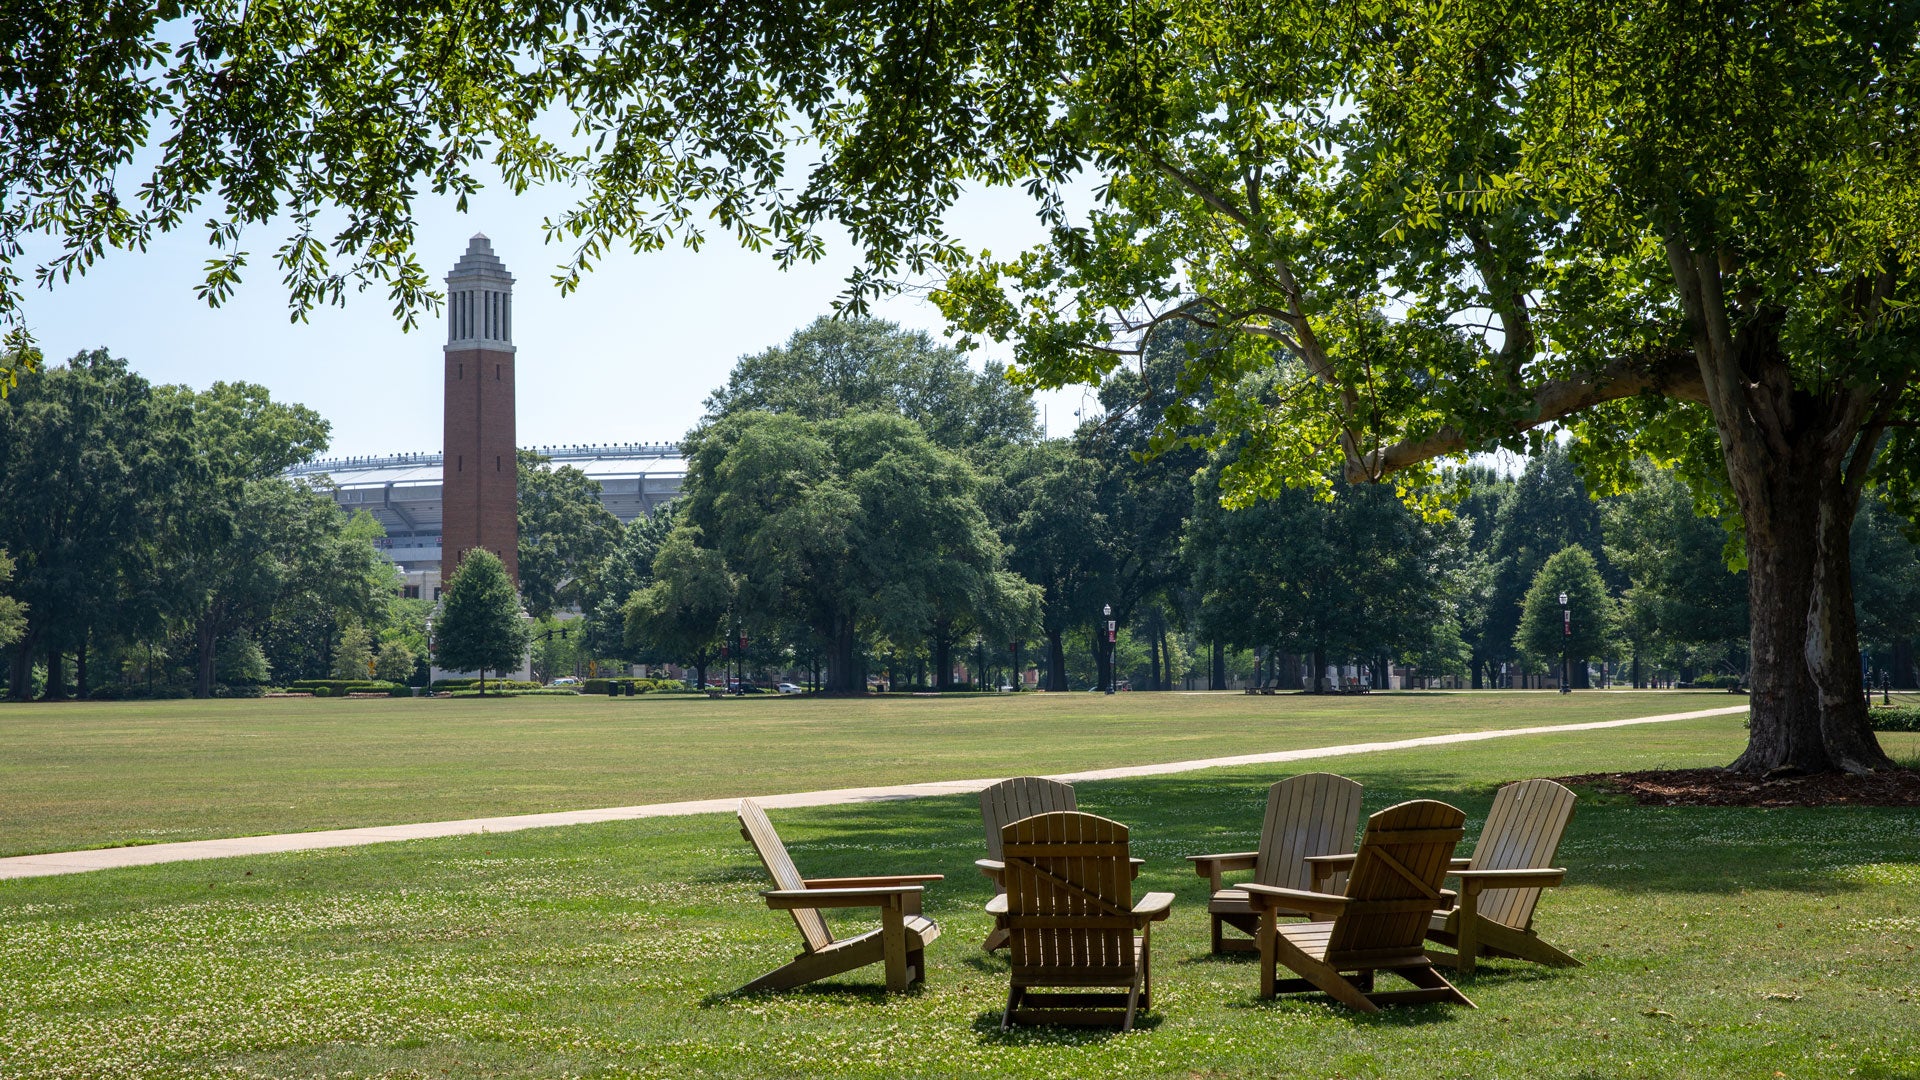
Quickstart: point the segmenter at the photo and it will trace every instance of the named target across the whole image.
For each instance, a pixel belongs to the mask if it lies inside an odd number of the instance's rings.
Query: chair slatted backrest
[[[1349,902],[1331,929],[1326,960],[1332,964],[1419,955],[1432,912],[1441,903],[1441,888],[1457,843],[1464,834],[1465,813],[1443,802],[1415,799],[1372,814],[1361,839],[1345,893]]]
[[[1331,773],[1308,773],[1286,779],[1271,786],[1254,873],[1256,883],[1278,887],[1308,890],[1315,889],[1306,857],[1348,854],[1353,852],[1362,804],[1362,785],[1348,778]],[[1320,892],[1340,893],[1347,877],[1342,872],[1320,886]]]
[[[1572,817],[1577,797],[1571,790],[1552,780],[1537,779],[1505,785],[1497,793],[1472,857],[1471,870],[1541,869],[1552,866],[1566,828]],[[1477,911],[1488,920],[1521,930],[1527,930],[1542,890],[1538,888],[1489,889],[1479,896]]]
[[[738,811],[742,834],[753,845],[778,890],[805,889],[805,882],[792,861],[784,845],[762,808],[751,799],[741,799]],[[818,951],[833,943],[833,938],[819,909],[791,909],[794,919],[805,941],[809,952]]]
[[[981,791],[980,799],[982,815],[986,833],[989,858],[997,861],[1002,858],[1002,830],[1006,824],[1039,814],[1077,810],[1077,799],[1073,785],[1041,777],[1025,776],[1002,780]]]
[[[1033,815],[1002,827],[1011,965],[1016,978],[1053,977],[1096,985],[1130,980],[1135,966],[1132,879],[1126,825],[1090,814],[1063,811]]]

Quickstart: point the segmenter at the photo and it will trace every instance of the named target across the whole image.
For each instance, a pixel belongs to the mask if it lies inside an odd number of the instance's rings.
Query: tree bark
[[[1216,639],[1211,643],[1210,690],[1226,690],[1227,684],[1224,643]]]
[[[833,624],[833,654],[829,662],[828,679],[828,692],[851,694],[860,692],[865,688],[857,683],[858,674],[855,669],[856,635],[853,619],[844,614],[835,614]]]
[[[1051,692],[1064,692],[1068,690],[1065,668],[1063,640],[1063,631],[1055,629],[1047,631],[1047,690]]]
[[[37,630],[30,621],[26,633],[16,642],[10,663],[8,695],[9,700],[24,701],[30,696],[32,671],[38,636]]]
[[[1812,437],[1804,437],[1785,461],[1774,461],[1764,476],[1741,475],[1734,481],[1744,506],[1757,495],[1766,504],[1746,512],[1751,626],[1751,706],[1749,746],[1729,768],[1747,774],[1808,773],[1841,769],[1858,772],[1892,766],[1870,729],[1859,681],[1859,659],[1848,538],[1853,515],[1852,501],[1838,479],[1822,467]]]
[[[194,697],[202,699],[211,698],[217,642],[217,636],[212,618],[203,618],[196,628],[196,668]]]
[[[952,689],[952,660],[950,639],[941,634],[935,634],[933,640],[933,660],[935,685],[934,689],[940,692],[946,692]]]
[[[49,645],[46,651],[46,681],[43,693],[43,700],[56,701],[65,699],[64,658],[61,645],[56,642]]]
[[[86,700],[90,694],[89,673],[89,650],[88,645],[89,634],[83,632],[80,642],[76,651],[76,695],[79,700]]]

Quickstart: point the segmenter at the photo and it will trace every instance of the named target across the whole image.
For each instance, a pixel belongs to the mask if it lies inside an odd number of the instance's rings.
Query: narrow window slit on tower
[[[456,460],[456,471],[459,472],[463,471],[463,464],[464,460],[463,455],[457,455]]]

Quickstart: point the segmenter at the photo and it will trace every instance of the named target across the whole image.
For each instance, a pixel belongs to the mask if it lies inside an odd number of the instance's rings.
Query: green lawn
[[[976,801],[959,797],[773,813],[808,875],[943,871],[928,904],[946,933],[929,951],[929,984],[908,998],[885,998],[873,968],[806,991],[736,998],[727,992],[797,949],[791,921],[760,904],[758,864],[725,815],[653,820],[0,882],[0,1076],[786,1076],[1545,1077],[1920,1077],[1920,810],[1651,809],[1586,791],[1561,853],[1571,879],[1542,903],[1536,926],[1588,965],[1561,972],[1494,960],[1462,984],[1478,1011],[1431,1005],[1360,1018],[1313,995],[1260,1003],[1253,963],[1207,957],[1203,886],[1179,856],[1251,845],[1267,783],[1307,764],[1079,785],[1082,808],[1128,822],[1147,867],[1137,888],[1176,890],[1174,917],[1155,931],[1156,1007],[1138,1032],[996,1031],[1007,961],[979,953],[988,887],[970,868],[981,847]],[[1343,758],[1327,764],[1365,783],[1369,811],[1409,797],[1441,797],[1483,817],[1499,782],[1536,775],[1713,764],[1731,759],[1744,737],[1737,717]],[[1920,744],[1902,735],[1889,748],[1911,758]]]
[[[1620,692],[1570,694],[1527,692],[1391,695],[1345,698],[1227,694],[1082,694],[844,700],[769,697],[726,701],[689,698],[589,698],[186,701],[0,706],[0,856],[104,846],[414,822],[867,785],[1069,771],[1475,730],[1608,719],[1724,706],[1739,701],[1724,694]]]

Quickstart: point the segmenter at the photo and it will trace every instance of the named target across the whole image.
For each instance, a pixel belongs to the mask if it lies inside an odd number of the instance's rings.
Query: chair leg
[[[1126,1010],[1121,1029],[1124,1032],[1131,1032],[1140,1002],[1141,992],[1141,980],[1137,977],[1129,991]]]
[[[904,914],[898,906],[890,905],[882,908],[882,936],[886,989],[893,993],[905,993],[909,988],[909,962],[904,924]]]
[[[983,950],[990,953],[1007,946],[1010,942],[1010,930],[1003,926],[997,926],[988,934],[982,945]]]
[[[1455,970],[1462,975],[1470,975],[1474,971],[1480,949],[1480,930],[1482,921],[1477,914],[1477,897],[1471,890],[1463,890],[1462,903],[1456,917],[1457,925]]]
[[[1223,921],[1218,914],[1210,915],[1211,926],[1211,954],[1217,956],[1224,953]]]
[[[1468,998],[1434,967],[1401,968],[1398,973],[1409,982],[1422,989],[1443,990],[1449,995],[1450,999],[1469,1008],[1477,1008],[1477,1005]]]
[[[1379,1006],[1357,987],[1325,963],[1310,958],[1286,941],[1276,936],[1276,954],[1285,958],[1286,965],[1316,987],[1347,1006],[1364,1013],[1379,1012]]]
[[[1554,967],[1576,967],[1583,966],[1579,961],[1531,933],[1516,930],[1499,924],[1482,922],[1480,936],[1483,948],[1489,947],[1509,953],[1521,959]]]
[[[1266,909],[1261,914],[1258,935],[1260,962],[1260,996],[1264,999],[1272,999],[1276,993],[1277,946],[1278,942],[1276,916],[1272,909]]]
[[[1001,1025],[1001,1031],[1005,1032],[1010,1030],[1012,1013],[1016,1008],[1022,995],[1022,989],[1016,986],[1010,986],[1008,998]]]

